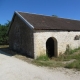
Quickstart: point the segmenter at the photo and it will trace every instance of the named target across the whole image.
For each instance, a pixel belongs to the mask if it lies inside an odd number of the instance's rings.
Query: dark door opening
[[[57,54],[57,42],[55,38],[51,37],[47,40],[46,45],[46,52],[49,58],[55,57]]]

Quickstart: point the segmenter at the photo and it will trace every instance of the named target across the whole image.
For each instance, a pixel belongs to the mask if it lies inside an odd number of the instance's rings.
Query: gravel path
[[[62,68],[58,68],[50,69],[43,67],[38,67],[34,65],[28,63],[18,59],[12,56],[9,56],[2,54],[4,52],[0,51],[1,55],[0,53],[0,80],[80,80],[80,72],[76,71],[78,72],[71,70]]]

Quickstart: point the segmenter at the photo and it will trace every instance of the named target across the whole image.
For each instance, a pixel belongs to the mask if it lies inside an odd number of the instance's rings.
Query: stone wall
[[[39,31],[35,31],[34,34],[34,49],[35,59],[38,55],[39,56],[43,54],[46,54],[46,42],[48,39],[48,38],[52,37],[56,38],[57,42],[57,53],[56,53],[58,57],[60,55],[58,54],[63,54],[65,52],[68,45],[71,47],[69,48],[73,48],[72,49],[80,47],[80,39],[77,39],[76,40],[77,37],[76,36],[78,36],[78,38],[79,38],[80,34],[80,32],[75,31],[77,32],[70,31],[72,32],[64,31],[53,31],[49,30],[45,31],[44,29],[44,31],[38,30]]]
[[[21,17],[20,19],[17,15],[15,15],[10,29],[9,34],[9,47],[12,49],[24,54],[28,55],[28,56],[36,58],[38,56],[43,55],[41,54],[46,54],[46,41],[51,37],[55,38],[57,41],[57,56],[59,56],[59,54],[63,54],[66,50],[67,46],[71,46],[69,47],[72,48],[72,49],[80,47],[80,32],[76,31],[72,32],[74,31],[69,32],[67,31],[62,31],[46,30],[37,30],[33,31],[33,29],[32,29],[22,21]]]
[[[20,52],[18,53],[22,53],[28,56],[33,57],[34,57],[34,51],[33,38],[33,30],[24,23],[21,19],[22,18],[19,18],[16,14],[15,16],[11,26],[9,33],[9,47],[14,50]]]

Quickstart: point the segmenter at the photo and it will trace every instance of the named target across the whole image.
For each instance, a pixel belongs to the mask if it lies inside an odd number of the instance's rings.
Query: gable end
[[[14,12],[27,24],[30,28],[34,29],[33,25],[32,25],[25,19],[16,11]]]
[[[9,27],[8,32],[7,30],[7,34],[8,36],[11,26],[12,25],[15,18],[15,14],[16,15],[27,25],[28,25],[29,28],[34,29],[33,25],[32,25],[25,19],[16,11],[15,11],[10,24]]]

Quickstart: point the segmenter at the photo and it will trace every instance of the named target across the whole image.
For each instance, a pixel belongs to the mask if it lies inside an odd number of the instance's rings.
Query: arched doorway
[[[56,57],[57,55],[57,40],[53,37],[52,37],[48,38],[48,40],[46,42],[46,52],[49,58]]]

